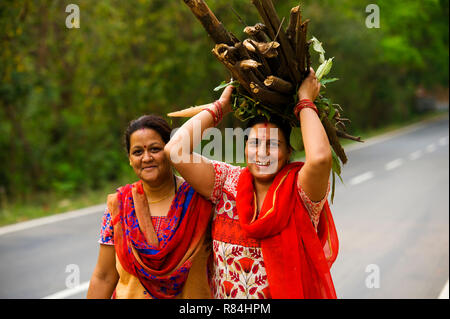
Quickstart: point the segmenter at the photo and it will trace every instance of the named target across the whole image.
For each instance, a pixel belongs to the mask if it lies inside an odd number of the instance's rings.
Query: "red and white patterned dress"
[[[213,256],[214,260],[210,270],[210,284],[214,298],[249,298],[253,299],[258,298],[262,299],[271,298],[267,278],[260,242],[256,239],[248,238],[240,227],[235,201],[236,197],[238,180],[243,168],[216,161],[212,161],[215,172],[215,185],[210,199],[215,206],[212,224]],[[297,184],[299,193],[311,218],[313,225],[317,227],[321,211],[328,195],[329,188],[323,200],[319,202],[311,202],[300,186]]]

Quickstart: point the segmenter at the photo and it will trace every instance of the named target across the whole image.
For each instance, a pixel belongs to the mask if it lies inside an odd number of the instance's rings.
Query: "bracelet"
[[[216,108],[218,116],[218,121],[219,123],[222,119],[223,117],[223,112],[222,103],[218,100],[217,99],[214,103],[214,105]]]
[[[305,108],[309,108],[313,109],[316,113],[318,115],[319,115],[318,110],[314,103],[311,100],[307,99],[303,99],[299,101],[294,109],[294,113],[297,118],[299,117],[299,114],[301,110]]]
[[[207,111],[211,114],[212,118],[213,116],[214,126],[216,126],[218,122],[217,119],[216,115],[213,110],[212,110],[209,108],[204,108],[203,110]]]
[[[209,112],[212,116],[213,118],[214,126],[215,126],[222,120],[223,116],[222,105],[220,101],[218,100],[214,102],[212,107],[205,108],[202,110],[205,110]]]

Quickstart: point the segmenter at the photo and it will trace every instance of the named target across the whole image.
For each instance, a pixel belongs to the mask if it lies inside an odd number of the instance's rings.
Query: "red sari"
[[[273,299],[304,299],[337,298],[330,272],[331,267],[337,256],[338,250],[338,240],[336,230],[328,203],[326,203],[320,217],[317,233],[315,230],[305,207],[298,193],[296,185],[298,174],[304,163],[292,163],[285,166],[277,175],[266,196],[259,216],[256,213],[253,178],[247,167],[240,175],[237,190],[236,204],[241,226],[249,237],[261,240],[261,247],[268,278],[270,293]]]

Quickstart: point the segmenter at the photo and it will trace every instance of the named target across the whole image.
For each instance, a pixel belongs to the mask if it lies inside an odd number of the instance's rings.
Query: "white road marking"
[[[447,145],[448,141],[448,137],[442,137],[444,138],[440,138],[439,142],[438,142],[440,146],[444,146]]]
[[[390,170],[392,170],[403,165],[404,161],[404,160],[400,158],[395,160],[394,160],[390,162],[385,165],[385,169],[389,171]]]
[[[95,212],[102,211],[106,208],[105,204],[97,205],[78,210],[47,217],[39,218],[34,220],[18,223],[11,225],[0,227],[0,236],[5,234],[51,223],[65,220],[70,218],[81,217]],[[424,127],[429,123],[435,121],[432,119],[413,124],[409,126],[371,138],[362,143],[354,143],[344,148],[347,154],[353,151],[361,149],[372,145],[377,144],[396,137],[415,131]],[[445,145],[448,141],[448,136],[441,139]],[[300,160],[304,161],[304,157],[302,158],[295,158],[296,161]]]
[[[99,205],[93,206],[65,213],[58,214],[46,217],[36,219],[11,225],[0,227],[0,236],[13,232],[19,231],[39,226],[61,221],[73,218],[84,216],[95,213],[103,212],[106,208],[106,204],[101,204]]]
[[[76,287],[74,288],[69,288],[50,295],[42,298],[43,299],[64,299],[73,295],[87,291],[87,290],[89,286],[89,281],[82,283]]]
[[[426,147],[426,151],[427,153],[431,153],[435,151],[436,149],[436,145],[433,143],[431,144]]]
[[[364,182],[373,178],[374,177],[374,173],[370,171],[363,174],[357,176],[351,179],[349,183],[351,185],[356,185]]]
[[[417,150],[419,151],[414,152],[409,155],[409,159],[411,160],[415,160],[421,157],[423,153],[421,150]]]
[[[384,134],[373,137],[365,141],[364,143],[356,142],[344,147],[345,152],[348,153],[357,150],[383,142],[393,138],[413,132],[422,128],[427,127],[425,126],[431,122],[429,121],[424,121],[422,122],[416,123]]]
[[[448,279],[438,298],[439,299],[449,299],[449,281]]]

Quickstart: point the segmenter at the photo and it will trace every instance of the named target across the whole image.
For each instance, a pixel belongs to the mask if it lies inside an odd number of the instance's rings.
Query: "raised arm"
[[[174,135],[166,145],[164,151],[172,164],[183,177],[198,193],[207,198],[211,195],[214,186],[215,176],[214,169],[211,161],[197,153],[193,152],[194,148],[201,142],[201,137],[206,129],[214,126],[215,122],[220,116],[220,112],[224,115],[231,111],[230,101],[233,87],[229,85],[224,91],[215,106],[212,102],[208,107],[210,111],[205,110],[199,113],[187,121]]]
[[[302,108],[299,113],[299,117],[303,141],[305,149],[305,164],[299,173],[299,182],[303,190],[312,201],[319,201],[323,199],[327,192],[328,188],[328,184],[332,163],[332,156],[329,141],[327,135],[318,115],[314,109],[310,108]],[[298,92],[299,100],[307,99],[314,102],[320,91],[320,83],[318,82],[313,68],[308,76],[303,82]]]

